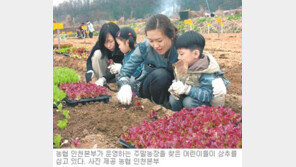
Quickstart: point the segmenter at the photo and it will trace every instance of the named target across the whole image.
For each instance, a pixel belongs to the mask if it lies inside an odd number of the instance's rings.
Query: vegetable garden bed
[[[78,82],[76,83],[63,83],[59,88],[62,90],[64,90],[67,96],[65,99],[67,105],[71,106],[75,106],[79,104],[85,104],[88,102],[101,102],[108,103],[111,96],[110,97],[110,92],[107,88],[102,86],[98,86],[92,83],[88,83]]]
[[[55,49],[54,52],[56,54],[63,54],[64,56],[68,56],[73,58],[82,59],[86,60],[87,59],[89,55],[89,50],[88,52],[87,48],[83,47],[65,47],[67,48]]]
[[[143,120],[140,126],[136,125],[131,127],[127,133],[121,135],[121,139],[118,141],[124,146],[130,148],[206,148],[242,148],[242,131],[241,116],[233,111],[225,108],[221,106],[216,108],[215,107],[201,106],[203,107],[191,108],[192,109],[185,108],[180,111],[175,113],[171,116],[165,116],[153,122],[150,122]]]
[[[119,105],[116,97],[116,93],[111,91],[111,96],[108,104],[97,102],[91,102],[84,104],[86,105],[79,104],[74,107],[71,107],[64,105],[60,112],[58,108],[53,108],[53,134],[58,142],[59,140],[61,145],[55,145],[64,148],[70,148],[74,147],[79,148],[121,148],[124,146],[119,143],[119,139],[122,134],[128,133],[129,128],[136,125],[140,126],[143,119],[149,122],[157,121],[153,114],[152,110],[155,108],[158,120],[162,118],[167,113],[171,114],[172,112],[156,105],[145,99],[135,98],[132,105],[128,106]],[[207,47],[204,49],[209,51],[214,55],[225,74],[227,79],[231,80],[231,85],[229,86],[227,91],[232,98],[226,99],[227,108],[232,108],[236,113],[241,113],[241,101],[237,97],[241,97],[241,33],[239,34],[221,34],[220,39],[217,39],[217,34],[203,34],[207,40]],[[74,69],[79,75],[79,82],[85,82],[84,75],[86,71],[86,62],[82,59],[73,58],[59,54],[53,56],[53,67],[68,67]],[[92,44],[87,44],[80,40],[72,39],[67,39],[67,41],[74,44],[79,47],[86,46],[90,49],[92,48],[97,39],[85,39]],[[63,112],[64,110],[69,110],[69,116],[66,122],[66,118]],[[218,44],[219,46],[222,40],[224,44],[222,48],[217,48]],[[116,89],[116,84],[107,84],[111,87]],[[61,127],[68,125],[62,129],[58,126],[60,120]],[[142,36],[138,36],[140,40],[145,38]],[[68,140],[69,144],[61,144]],[[143,105],[144,109],[141,109]]]
[[[135,98],[130,106],[119,105],[115,98],[116,98],[115,93],[111,91],[111,96],[110,100],[108,104],[96,102],[91,102],[84,105],[80,104],[74,107],[64,106],[63,109],[69,111],[70,118],[68,120],[67,125],[64,129],[60,129],[58,125],[58,120],[64,120],[63,112],[57,112],[57,109],[53,109],[53,133],[56,137],[59,133],[62,138],[61,143],[67,139],[70,143],[75,140],[79,139],[79,144],[76,148],[123,148],[123,146],[117,142],[121,134],[126,133],[130,127],[141,123],[141,120],[147,120],[149,123],[155,120],[149,117],[149,113],[151,110],[155,110],[158,117],[161,117],[168,114],[172,114],[172,111],[166,109],[160,106],[157,106],[148,100],[135,97]],[[70,148],[74,145],[70,144],[66,144],[61,146],[61,148]],[[137,103],[140,103],[143,108],[138,108]]]
[[[90,98],[86,98],[78,100],[71,100],[67,98],[65,100],[67,105],[70,106],[75,106],[79,104],[85,104],[91,102],[102,102],[107,103],[109,102],[109,98],[111,97],[110,95],[107,95],[98,97]]]

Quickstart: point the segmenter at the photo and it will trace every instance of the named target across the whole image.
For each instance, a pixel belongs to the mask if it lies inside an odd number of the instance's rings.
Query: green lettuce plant
[[[65,67],[61,68],[63,67],[58,67],[53,69],[53,84],[58,86],[62,84],[63,83],[73,83],[78,82],[80,78],[78,74],[77,74],[75,70]]]
[[[62,138],[60,134],[59,134],[53,137],[53,148],[60,148],[60,146],[61,138]]]
[[[66,93],[58,88],[58,86],[54,85],[53,88],[53,104],[57,106],[58,106],[58,104],[61,105],[63,104],[59,103],[61,104],[58,103],[60,102],[66,97]]]

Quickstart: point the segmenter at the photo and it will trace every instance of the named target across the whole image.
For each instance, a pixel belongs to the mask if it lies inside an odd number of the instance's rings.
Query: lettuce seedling
[[[60,146],[61,138],[62,138],[60,134],[59,134],[53,137],[53,148],[60,148]]]
[[[58,86],[62,84],[63,83],[74,83],[79,81],[79,77],[78,73],[74,70],[66,67],[60,68],[62,67],[57,67],[53,69],[53,84]]]
[[[60,102],[66,97],[66,93],[58,88],[55,84],[53,87],[53,104],[56,105]]]
[[[78,100],[88,98],[93,98],[105,95],[110,95],[110,90],[103,86],[98,86],[93,83],[90,83],[78,82],[76,83],[65,83],[63,84],[59,87],[60,89],[65,91],[67,95],[67,98],[71,100]]]
[[[123,140],[133,145],[137,148],[242,148],[242,129],[241,116],[233,111],[222,106],[217,107],[200,106],[202,107],[190,108],[185,108],[180,111],[175,113],[171,116],[165,116],[150,123],[144,119],[140,126],[136,125],[129,128],[129,131],[121,136]],[[157,114],[153,110],[149,113],[148,117],[152,118]]]
[[[62,108],[63,106],[61,102],[57,107],[58,109],[56,110],[61,111],[62,111]]]
[[[77,139],[75,140],[73,140],[72,143],[75,147],[78,147],[79,143],[79,140]]]
[[[62,120],[59,120],[58,123],[58,127],[61,129],[63,129],[67,126],[68,120],[66,119]]]
[[[69,113],[69,111],[67,110],[65,110],[64,109],[63,114],[65,118],[66,119],[70,118]]]
[[[139,110],[144,110],[144,107],[141,102],[137,101],[136,104],[136,108]]]

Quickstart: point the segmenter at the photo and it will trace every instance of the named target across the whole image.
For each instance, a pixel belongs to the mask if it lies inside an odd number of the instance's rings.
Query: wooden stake
[[[220,38],[220,34],[221,26],[219,23],[217,28],[218,34],[218,38]]]
[[[60,36],[59,29],[57,29],[58,42],[58,48],[60,51]]]

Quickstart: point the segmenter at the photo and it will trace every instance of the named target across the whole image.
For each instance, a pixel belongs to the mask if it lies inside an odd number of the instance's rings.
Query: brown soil
[[[217,34],[203,34],[206,40],[206,45],[205,50],[211,53],[216,59],[219,64],[222,71],[225,72],[225,76],[231,83],[227,89],[226,103],[225,106],[241,114],[242,114],[242,33],[234,33],[230,34],[221,34],[219,39]]]
[[[170,114],[173,112],[160,106],[156,105],[152,103],[147,99],[135,98],[132,105],[128,106],[124,106],[119,104],[115,99],[115,94],[116,93],[112,92],[112,97],[108,103],[103,103],[99,102],[91,103],[84,105],[78,105],[74,107],[66,107],[62,108],[70,111],[70,117],[68,120],[68,126],[64,129],[61,130],[57,125],[58,121],[64,119],[64,117],[61,112],[56,111],[56,109],[53,110],[54,135],[58,134],[62,134],[63,140],[71,141],[78,138],[80,143],[78,148],[91,148],[95,147],[100,148],[120,148],[121,146],[118,142],[119,137],[122,133],[127,132],[128,128],[136,124],[140,124],[143,119],[150,121],[153,121],[147,115],[152,109],[157,110],[157,116],[160,117],[164,116],[164,114]],[[144,106],[144,110],[137,109],[135,103],[140,102]],[[65,145],[65,147],[69,147],[71,145]]]
[[[133,102],[139,101],[144,105],[144,110],[136,109],[136,105],[131,105],[127,107],[119,104],[116,97],[116,91],[111,93],[111,97],[108,104],[97,102],[84,105],[80,105],[73,107],[63,107],[70,111],[70,117],[68,120],[68,126],[62,130],[58,128],[57,124],[58,120],[64,119],[62,113],[56,111],[56,109],[53,110],[53,135],[61,134],[62,138],[62,141],[68,140],[70,142],[78,137],[79,141],[79,148],[121,148],[121,145],[117,142],[120,135],[128,130],[128,128],[136,124],[140,124],[141,120],[145,119],[151,121],[151,119],[147,117],[147,113],[153,109],[157,110],[157,115],[160,117],[166,114],[170,115],[173,112],[155,104],[146,99],[136,98]],[[203,34],[206,39],[206,46],[205,50],[211,53],[215,57],[226,77],[231,83],[227,90],[226,103],[226,107],[233,109],[235,112],[242,113],[242,33],[237,34],[221,34],[219,40],[217,34]],[[78,59],[54,54],[53,59],[53,67],[68,67],[76,70],[81,77],[81,81],[85,81],[84,74],[86,71],[86,61],[82,59]],[[91,49],[97,40],[97,36],[92,39],[67,39],[62,42],[74,44],[72,46],[83,46]],[[115,84],[109,84],[112,90],[117,89]],[[62,148],[68,148],[73,147],[69,144],[64,144]],[[145,36],[140,36],[137,38],[143,40]],[[54,43],[58,42],[55,38]]]

